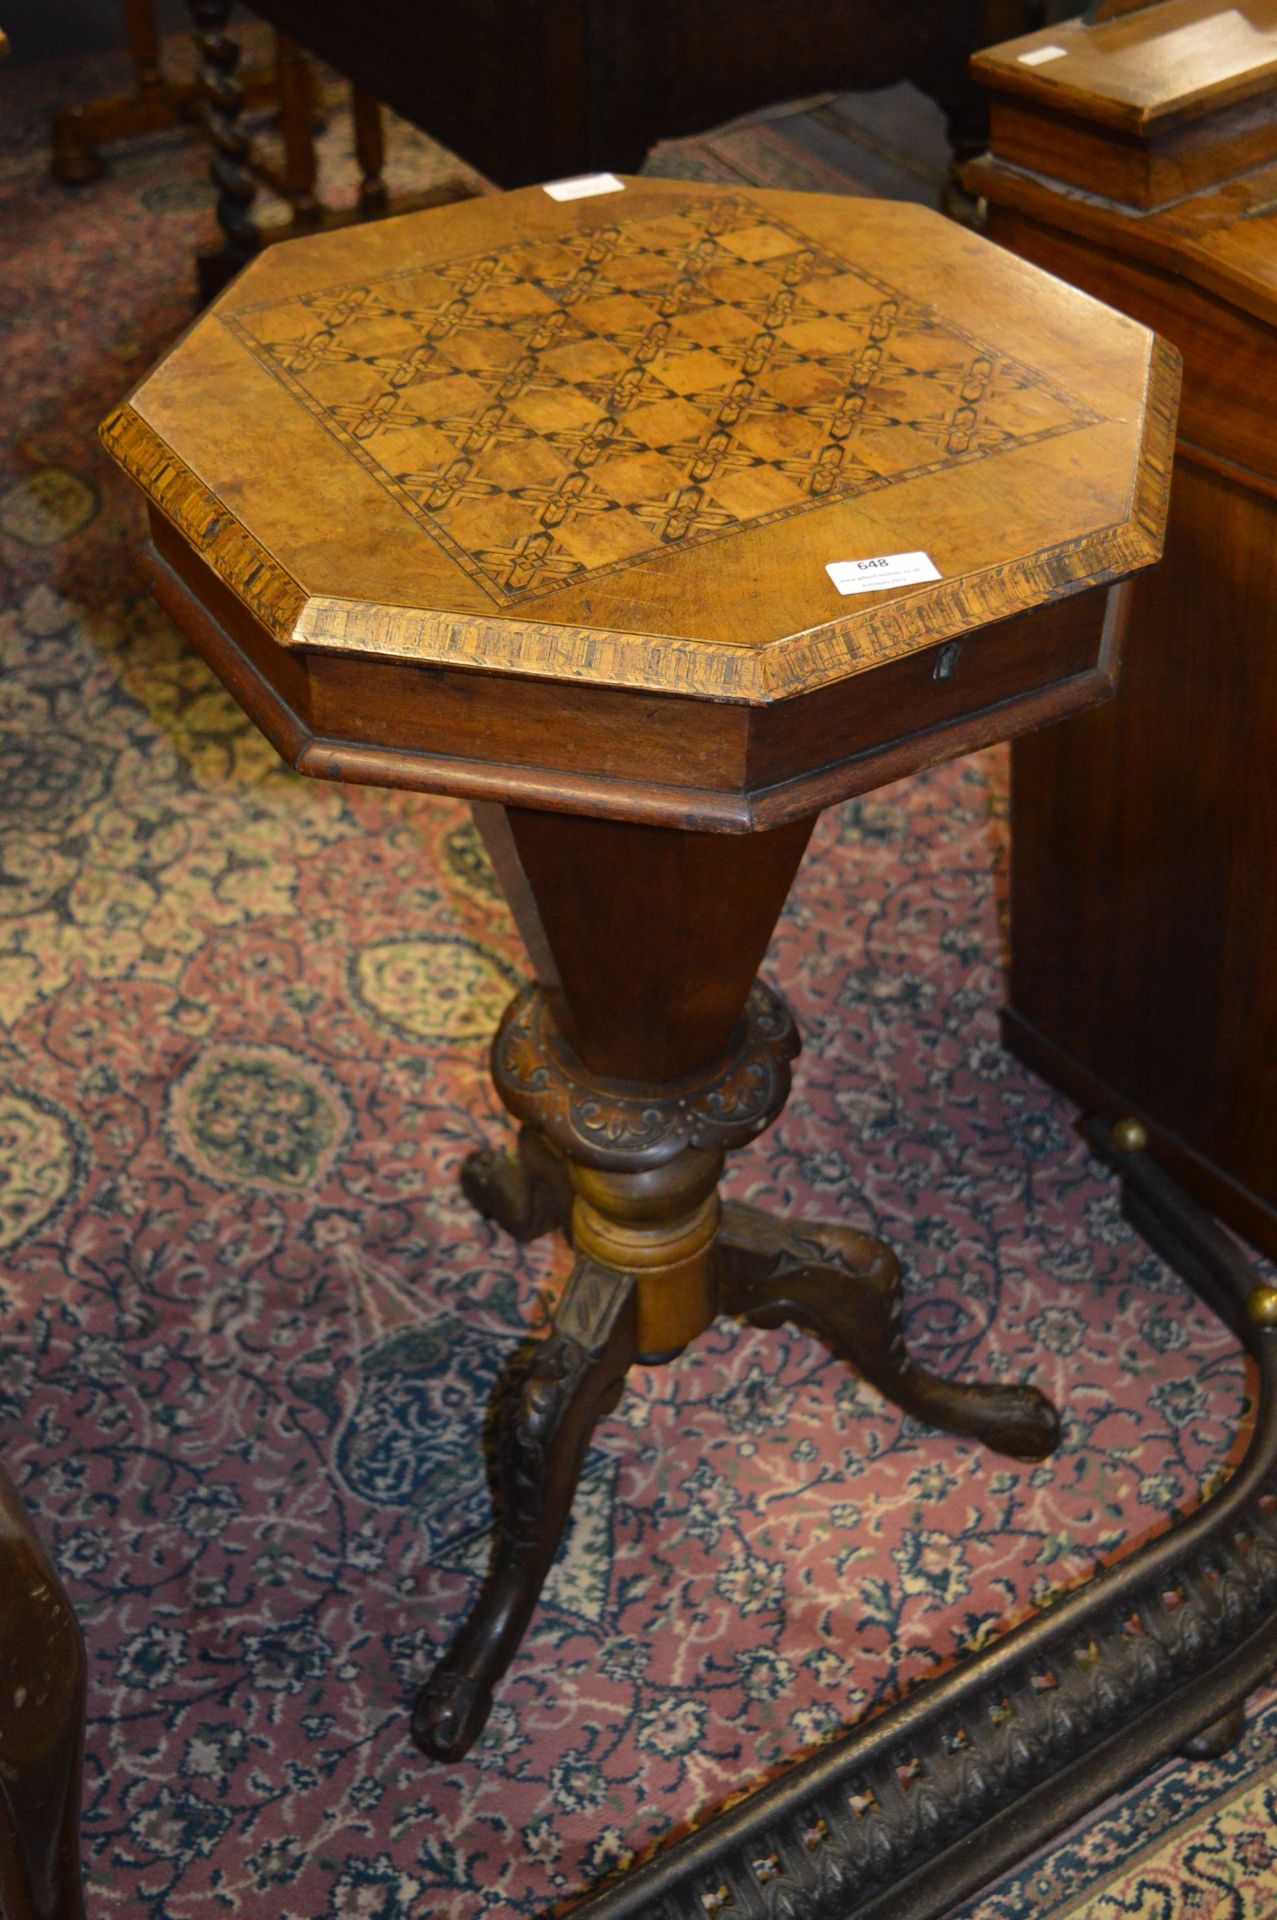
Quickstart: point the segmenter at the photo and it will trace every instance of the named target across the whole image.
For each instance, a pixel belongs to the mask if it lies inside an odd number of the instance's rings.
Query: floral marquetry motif
[[[348,1131],[348,1114],[337,1090],[312,1063],[281,1048],[257,1045],[215,1047],[202,1054],[175,1084],[170,1100],[169,1125],[174,1146],[194,1170],[219,1183],[270,1190],[308,1188],[327,1172]]]
[[[390,940],[371,944],[360,949],[351,967],[351,988],[374,1016],[413,1038],[456,1044],[483,1040],[489,1035],[518,979],[499,957],[472,940],[436,939]]]
[[[79,1176],[81,1156],[70,1118],[46,1101],[0,1085],[0,1251],[7,1250],[46,1225],[62,1205]]]

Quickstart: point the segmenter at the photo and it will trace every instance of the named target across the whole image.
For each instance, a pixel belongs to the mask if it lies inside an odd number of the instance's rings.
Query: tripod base
[[[516,1652],[560,1543],[594,1425],[618,1403],[630,1365],[670,1359],[722,1313],[768,1328],[788,1321],[812,1332],[903,1410],[937,1427],[981,1440],[994,1451],[1030,1461],[1050,1454],[1060,1438],[1056,1411],[1033,1387],[959,1383],[936,1376],[914,1362],[905,1343],[900,1263],[885,1243],[841,1226],[783,1222],[751,1207],[721,1202],[716,1188],[732,1130],[761,1131],[756,1111],[727,1122],[721,1092],[725,1076],[753,1088],[768,1081],[769,1120],[783,1105],[796,1038],[781,1002],[756,985],[744,1038],[701,1089],[637,1093],[629,1085],[585,1089],[536,989],[514,1002],[494,1045],[495,1078],[503,1100],[525,1119],[516,1156],[474,1153],[462,1168],[463,1191],[481,1213],[522,1241],[561,1228],[579,1256],[555,1320],[498,1420],[497,1534],[491,1566],[468,1620],[418,1696],[413,1722],[414,1740],[431,1757],[453,1761],[466,1753],[485,1725],[496,1686]],[[610,1093],[616,1112],[600,1127],[600,1103]],[[552,1116],[556,1139],[526,1115]],[[584,1113],[592,1137],[584,1141],[572,1114]],[[656,1136],[668,1157],[649,1165]],[[766,1058],[771,1076],[750,1071]]]

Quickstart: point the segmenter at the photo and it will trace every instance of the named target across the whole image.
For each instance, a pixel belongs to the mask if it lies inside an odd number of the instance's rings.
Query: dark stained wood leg
[[[164,78],[161,66],[161,52],[154,0],[125,0],[124,9],[136,92],[140,96],[150,96],[163,88]]]
[[[99,179],[104,168],[97,141],[178,122],[176,90],[170,87],[161,71],[159,41],[153,0],[125,0],[125,14],[134,79],[133,95],[92,102],[87,108],[71,106],[59,109],[53,116],[51,170],[54,178],[71,186]]]
[[[636,1352],[636,1290],[634,1278],[579,1259],[555,1319],[554,1332],[540,1344],[499,1436],[498,1483],[500,1506],[492,1565],[470,1617],[418,1696],[413,1719],[413,1739],[429,1756],[450,1761],[463,1755],[479,1735],[491,1709],[493,1690],[516,1652],[560,1542],[594,1425],[617,1403]]]
[[[85,1657],[79,1627],[59,1581],[8,1479],[0,1472],[0,1912],[6,1920],[83,1920],[78,1831],[84,1724]]]
[[[714,1254],[719,1308],[765,1328],[791,1321],[814,1332],[902,1410],[935,1427],[981,1440],[993,1450],[1021,1459],[1042,1459],[1057,1447],[1061,1429],[1053,1406],[1032,1386],[959,1383],[932,1374],[910,1358],[903,1331],[903,1297],[899,1261],[884,1243],[838,1225],[780,1222],[749,1206],[726,1204]]]
[[[226,31],[234,0],[188,0],[196,35],[199,58],[199,77],[204,90],[203,121],[214,149],[209,169],[217,197],[216,210],[223,243],[217,252],[201,256],[199,263],[199,295],[204,302],[211,298],[257,254],[261,235],[251,215],[256,189],[250,166],[250,138],[240,123],[245,95],[238,73],[241,49]]]
[[[291,208],[293,223],[300,228],[321,223],[324,212],[315,192],[318,172],[314,133],[314,107],[313,86],[305,54],[287,35],[275,34],[275,62],[278,79],[279,124],[283,148],[283,163],[280,184]]]
[[[754,975],[805,847],[811,823],[741,838],[484,807],[479,820],[538,973],[505,1013],[492,1048],[493,1079],[504,1105],[522,1124],[517,1155],[472,1154],[462,1170],[463,1189],[480,1212],[523,1240],[563,1226],[579,1258],[551,1336],[539,1348],[519,1397],[499,1430],[499,1513],[495,1558],[472,1614],[418,1698],[413,1737],[429,1756],[455,1760],[473,1745],[533,1610],[563,1530],[592,1426],[619,1398],[628,1366],[671,1359],[725,1310],[770,1327],[788,1318],[814,1330],[906,1412],[1020,1458],[1041,1458],[1059,1442],[1056,1414],[1036,1389],[946,1382],[914,1364],[904,1343],[899,1263],[882,1243],[838,1226],[786,1225],[744,1206],[723,1206],[717,1190],[725,1152],[756,1138],[784,1107],[798,1036],[788,1009]]]
[[[527,1125],[520,1130],[517,1156],[481,1149],[471,1153],[463,1164],[460,1177],[463,1193],[477,1211],[522,1243],[568,1225],[573,1197],[571,1174],[567,1161],[536,1128]]]
[[[378,218],[389,210],[390,199],[383,175],[385,160],[384,132],[380,103],[362,88],[351,86],[350,101],[356,155],[360,170],[358,205],[360,213],[365,218]]]

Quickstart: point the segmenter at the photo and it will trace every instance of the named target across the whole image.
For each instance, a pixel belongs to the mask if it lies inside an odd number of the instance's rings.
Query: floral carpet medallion
[[[519,974],[500,956],[470,940],[431,936],[382,942],[358,950],[352,966],[352,987],[366,1008],[412,1039],[460,1042],[489,1040],[504,1008],[521,982]]]
[[[173,1083],[169,1103],[170,1136],[174,1149],[197,1175],[236,1185],[309,1189],[327,1172],[349,1129],[340,1088],[311,1066],[304,1057],[277,1047],[221,1046],[208,1049]]]
[[[564,1548],[481,1743],[464,1764],[429,1765],[407,1739],[411,1693],[461,1621],[481,1575],[488,1540],[487,1415],[565,1277],[564,1248],[506,1242],[465,1206],[456,1174],[470,1148],[509,1136],[485,1068],[489,1033],[525,962],[465,809],[445,800],[296,780],[174,633],[142,587],[140,504],[95,448],[94,424],[187,323],[192,250],[207,205],[199,150],[171,140],[122,151],[104,181],[73,197],[45,178],[46,110],[110,79],[88,69],[13,89],[0,170],[0,384],[11,432],[0,480],[0,1443],[83,1618],[90,1657],[84,1843],[93,1920],[440,1920],[549,1915],[613,1867],[705,1817],[1190,1508],[1236,1457],[1246,1378],[1236,1345],[1123,1223],[1111,1182],[1088,1158],[1066,1107],[998,1046],[1007,786],[999,752],[949,765],[824,816],[765,964],[805,1036],[792,1101],[774,1129],[730,1163],[734,1198],[868,1228],[902,1249],[911,1337],[923,1362],[950,1373],[1036,1380],[1061,1406],[1064,1443],[1045,1464],[1013,1464],[901,1417],[805,1334],[720,1324],[671,1366],[636,1370],[620,1407],[599,1427]],[[1277,1708],[1266,1709],[1222,1769],[1176,1767],[967,1909],[973,1917],[1272,1914],[1270,1768]],[[668,163],[715,178],[725,142]],[[439,155],[421,141],[407,150],[428,179]]]
[[[0,1087],[0,1251],[14,1247],[25,1238],[48,1226],[82,1172],[82,1153],[72,1119],[47,1100]]]
[[[0,534],[32,547],[51,547],[83,530],[97,514],[100,502],[96,488],[80,475],[60,466],[45,466],[0,492]]]

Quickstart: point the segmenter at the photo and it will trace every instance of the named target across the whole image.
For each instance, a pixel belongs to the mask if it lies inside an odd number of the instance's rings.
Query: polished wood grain
[[[1256,301],[1241,273],[1231,281],[1232,299],[1223,298],[1201,281],[1226,282],[1225,251],[1207,265],[1201,248],[1186,249],[1178,272],[1172,259],[1166,266],[1154,265],[1143,255],[1154,238],[1141,226],[1139,251],[1125,247],[1126,229],[1100,228],[1089,207],[1083,229],[1065,232],[1021,215],[1008,194],[1008,203],[995,209],[989,227],[1004,244],[1051,271],[1072,278],[1174,336],[1188,373],[1180,403],[1179,438],[1203,456],[1238,465],[1263,485],[1277,484],[1277,448],[1264,398],[1270,380],[1274,325],[1263,310],[1272,302],[1270,288],[1256,289]],[[1272,252],[1270,236],[1256,225],[1247,225],[1250,263],[1260,248]],[[1258,177],[1277,181],[1277,168]]]
[[[1176,477],[1166,561],[1136,588],[1120,696],[1104,710],[1014,748],[1011,1009],[1008,1037],[1015,1049],[1081,1097],[1143,1116],[1167,1162],[1247,1237],[1277,1253],[1277,986],[1277,890],[1271,881],[1277,843],[1277,663],[1273,643],[1277,588],[1277,499],[1185,459]]]
[[[1046,288],[962,230],[914,206],[633,181],[624,193],[562,207],[536,189],[270,252],[193,329],[106,428],[107,439],[187,539],[245,597],[282,643],[631,683],[627,651],[654,663],[649,685],[766,699],[827,682],[939,636],[1037,604],[1065,587],[1154,558],[1131,487],[1157,471],[1144,405],[1132,417],[1127,397],[1161,374],[1147,336]],[[933,556],[944,580],[907,593],[844,601],[824,573],[825,561],[884,552],[906,536]],[[304,501],[284,480],[302,462],[316,490]],[[1147,396],[1165,425],[1166,381]],[[256,458],[263,433],[277,450],[269,468]]]
[[[1277,157],[1277,120],[1268,97],[1277,75],[1277,0],[1253,0],[1243,9],[1219,0],[1161,0],[1161,4],[1094,26],[1072,20],[979,54],[972,69],[991,91],[990,146],[1002,160],[1105,198],[1145,210],[1159,208]]]
[[[721,701],[710,707],[685,697],[468,673],[283,651],[262,634],[222,583],[157,519],[147,567],[156,596],[290,765],[319,777],[460,794],[470,798],[732,833],[769,829],[922,767],[1086,708],[1113,692],[1120,654],[1122,590],[1101,588],[908,656],[873,676],[761,708]]]
[[[461,783],[472,796],[500,801],[583,781],[600,811],[625,811],[618,780],[660,790],[643,817],[660,825],[678,786],[684,825],[773,826],[885,778],[936,758],[1101,697],[1112,682],[1101,603],[1110,582],[1156,559],[1164,513],[1177,367],[1150,335],[1066,293],[921,208],[633,181],[603,199],[560,205],[536,190],[286,246],[257,262],[104,427],[104,441],[151,498],[171,602],[191,596],[213,616],[208,655],[284,709],[273,735],[294,760],[341,775],[350,753],[395,753],[397,783],[447,787],[450,761],[488,770]],[[934,560],[938,581],[844,598],[825,563],[920,549]]]
[[[1084,189],[1144,211],[1165,207],[1228,176],[1237,161],[1257,167],[1277,157],[1277,132],[1272,115],[1262,100],[1245,100],[1219,116],[1173,126],[1148,143],[1136,140],[1118,143],[1068,115],[1014,101],[997,102],[991,113],[991,137],[1000,156],[1025,169],[1044,172]]]
[[[84,1724],[85,1657],[79,1627],[56,1574],[9,1479],[0,1470],[0,1912],[6,1920],[83,1920],[78,1831]]]
[[[1022,1459],[1043,1457],[1059,1439],[1055,1413],[1031,1387],[942,1382],[915,1366],[904,1339],[900,1262],[868,1235],[724,1210],[718,1190],[725,1152],[753,1141],[782,1109],[799,1040],[791,1014],[756,974],[821,806],[897,774],[1104,699],[1115,683],[1126,578],[1157,558],[1165,519],[1178,361],[1155,337],[916,208],[631,181],[599,206],[526,193],[286,246],[254,265],[105,426],[104,439],[149,498],[152,578],[161,602],[293,765],[329,777],[431,788],[472,798],[538,978],[508,1008],[492,1045],[493,1082],[520,1129],[518,1155],[473,1154],[461,1178],[472,1204],[522,1240],[561,1226],[577,1258],[552,1331],[503,1401],[494,1556],[469,1618],[418,1698],[413,1733],[427,1754],[454,1760],[477,1738],[556,1552],[592,1427],[618,1400],[630,1364],[672,1358],[722,1310],[810,1327],[904,1408]],[[940,578],[844,601],[824,564],[924,550]]]
[[[1228,0],[1164,0],[1092,27],[1081,19],[1064,20],[975,54],[972,73],[990,91],[1011,93],[1043,109],[1075,113],[1086,125],[1117,130],[1147,140],[1171,125],[1215,115],[1241,101],[1266,95],[1277,80],[1277,0],[1247,0],[1241,7]],[[1061,49],[1059,57],[1038,59],[1044,49]]]
[[[1157,327],[1184,352],[1184,386],[1166,555],[1161,567],[1132,584],[1122,689],[1108,707],[1013,749],[1012,962],[1006,1039],[1024,1058],[1083,1102],[1131,1112],[1142,1120],[1160,1157],[1235,1228],[1277,1256],[1277,892],[1272,883],[1272,850],[1277,841],[1277,627],[1277,400],[1271,375],[1277,346],[1277,167],[1250,168],[1246,142],[1235,145],[1230,178],[1147,215],[991,154],[969,171],[969,183],[990,201],[989,233],[1021,255]],[[1248,70],[1233,21],[1228,85],[1277,125],[1277,71],[1256,39]],[[1107,133],[1111,88],[1097,81],[1096,138]],[[1140,19],[1156,41],[1156,16],[1191,18],[1179,0]],[[1180,79],[1196,110],[1204,75],[1198,67]],[[1175,103],[1167,75],[1148,76],[1168,111]],[[1106,40],[1100,33],[1087,71],[1103,75]],[[1249,9],[1239,19],[1272,32],[1268,13]],[[1214,32],[1217,11],[1199,4],[1195,15]],[[1014,48],[982,63],[1003,74]]]
[[[599,821],[514,808],[507,814],[512,840],[535,901],[545,947],[554,959],[556,1020],[585,1066],[608,1078],[662,1083],[676,1081],[713,1064],[727,1049],[814,825],[812,814],[780,829],[743,837]]]

